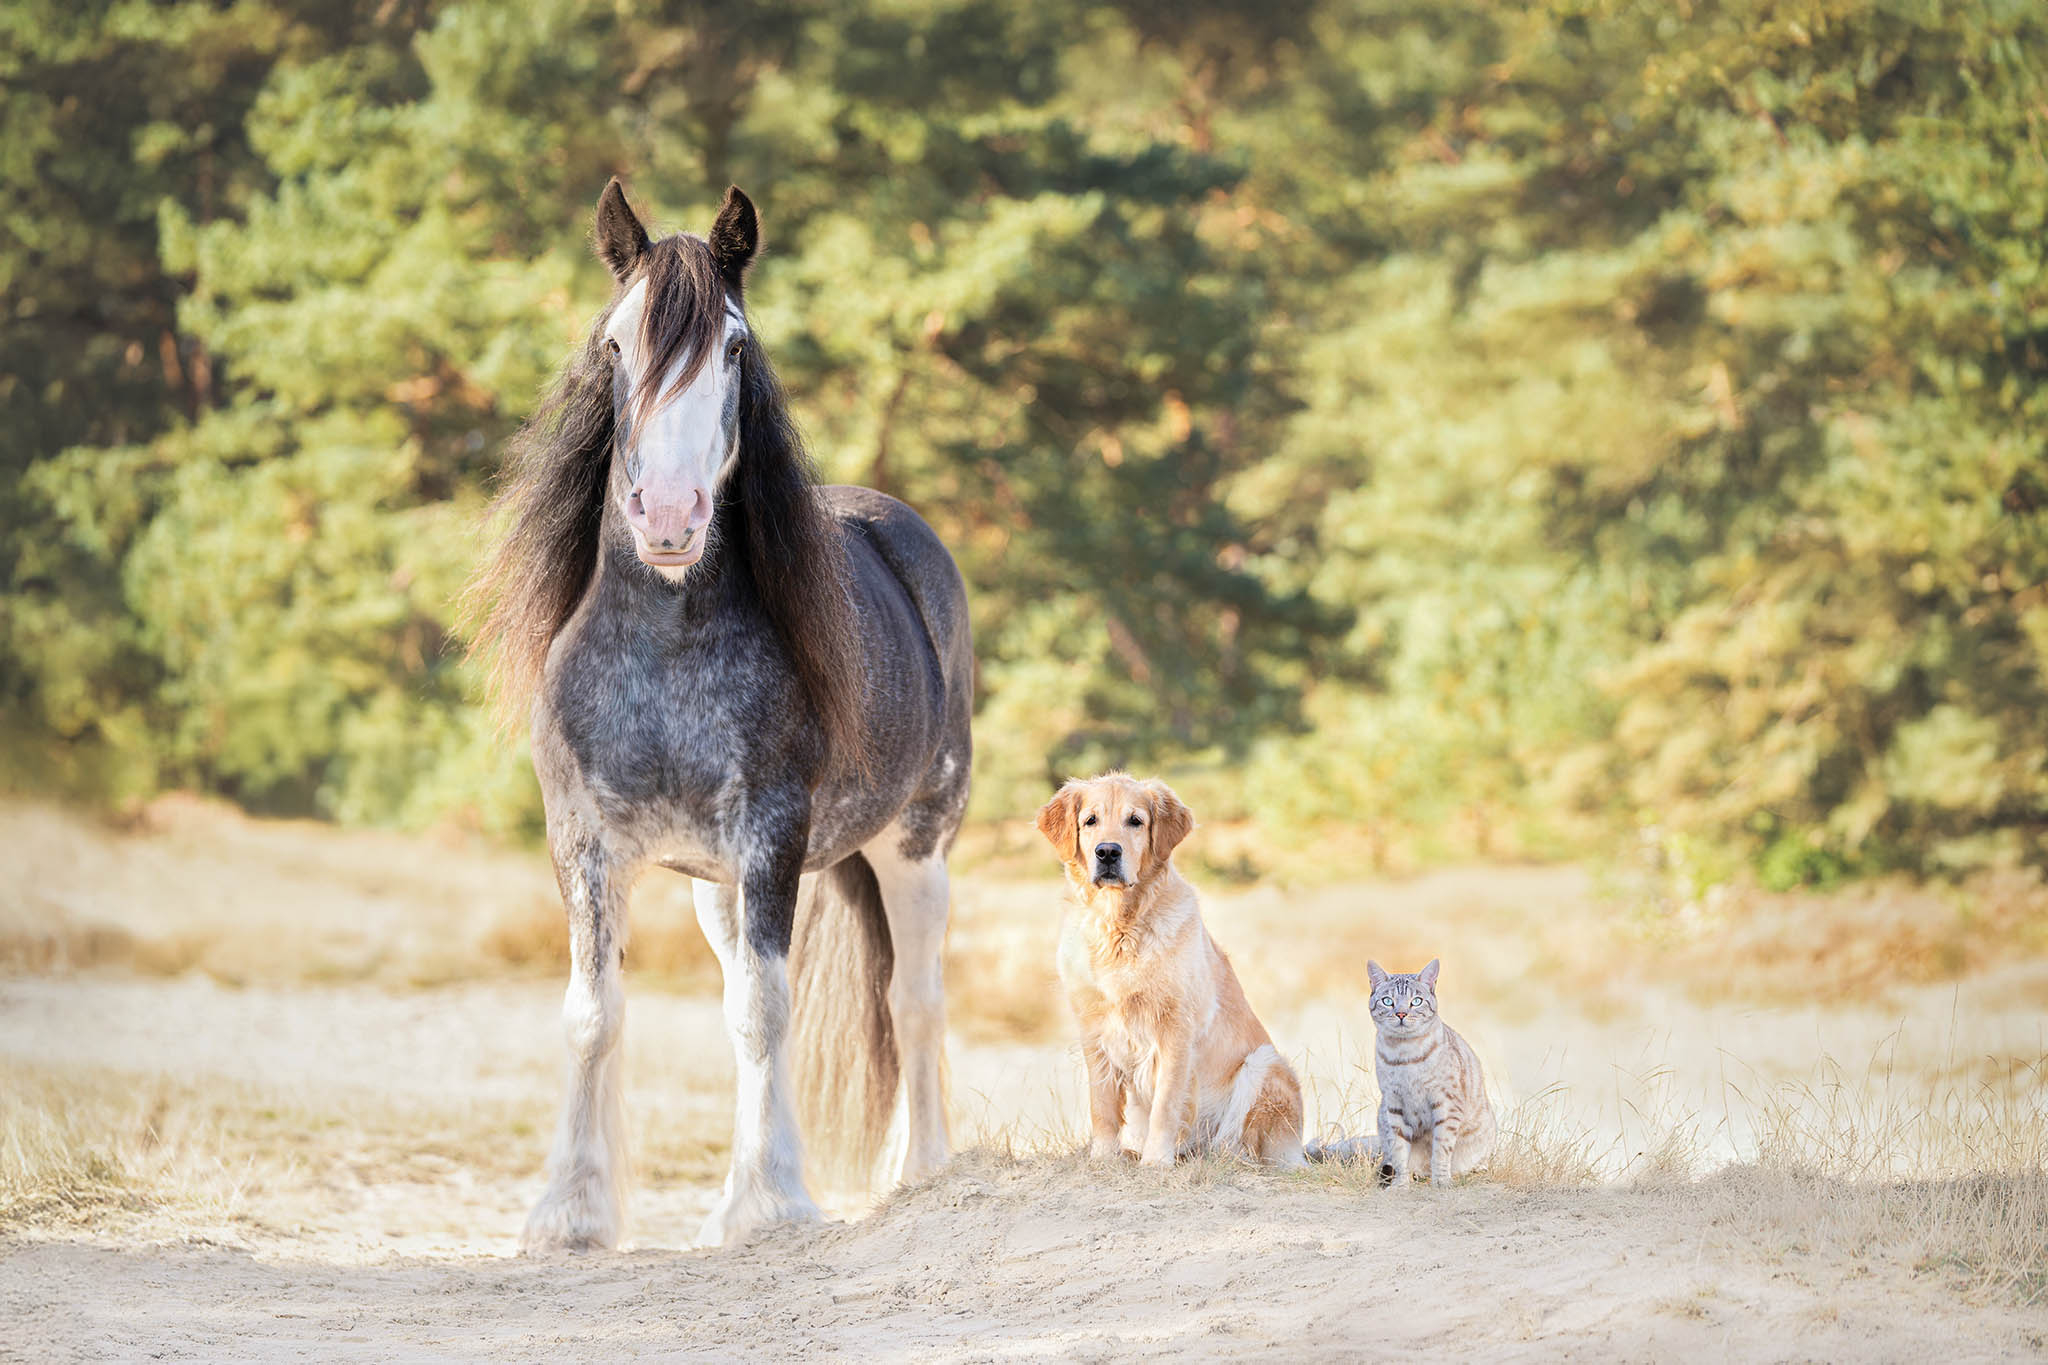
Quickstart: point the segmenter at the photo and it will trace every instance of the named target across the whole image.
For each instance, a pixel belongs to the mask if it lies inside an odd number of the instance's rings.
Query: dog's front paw
[[[1124,1152],[1120,1141],[1116,1136],[1097,1136],[1092,1139],[1089,1150],[1089,1159],[1096,1161],[1112,1160],[1119,1157]]]
[[[1171,1169],[1175,1164],[1175,1154],[1172,1150],[1160,1151],[1148,1150],[1140,1156],[1140,1165],[1157,1169]]]

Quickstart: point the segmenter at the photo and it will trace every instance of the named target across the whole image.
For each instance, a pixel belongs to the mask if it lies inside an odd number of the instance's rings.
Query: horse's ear
[[[1194,823],[1191,811],[1164,782],[1154,779],[1143,784],[1151,801],[1153,820],[1152,855],[1157,862],[1163,863],[1192,830]]]
[[[735,294],[741,291],[746,270],[756,253],[759,243],[758,216],[749,198],[736,185],[729,188],[710,233],[708,242],[720,275]]]
[[[1069,782],[1037,813],[1036,826],[1058,853],[1063,863],[1073,861],[1076,852],[1077,812],[1081,788],[1075,783]]]
[[[618,177],[613,177],[604,189],[597,206],[594,231],[597,251],[617,280],[623,282],[639,263],[650,243],[647,232],[628,204]]]

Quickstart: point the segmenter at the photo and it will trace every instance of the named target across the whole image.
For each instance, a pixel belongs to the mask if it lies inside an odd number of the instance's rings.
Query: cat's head
[[[1371,1014],[1378,1032],[1391,1036],[1412,1036],[1424,1033],[1435,1023],[1437,1016],[1436,984],[1440,968],[1440,960],[1432,959],[1420,972],[1412,974],[1390,974],[1374,961],[1368,961],[1367,968],[1372,991],[1370,1005]]]

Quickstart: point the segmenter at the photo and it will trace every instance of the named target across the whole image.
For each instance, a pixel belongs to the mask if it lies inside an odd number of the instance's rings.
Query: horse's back
[[[952,556],[927,522],[910,505],[877,490],[853,485],[827,485],[819,489],[829,511],[860,542],[870,547],[912,600],[950,682],[956,679],[963,664],[971,677],[972,646],[964,581]]]

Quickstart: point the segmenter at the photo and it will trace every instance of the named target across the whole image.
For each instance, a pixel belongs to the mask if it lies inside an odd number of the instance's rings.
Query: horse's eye
[[[1097,817],[1093,814],[1088,814],[1084,819],[1082,823],[1084,827],[1094,827],[1098,822]]]
[[[616,358],[621,354],[621,347],[616,339],[607,338],[607,346],[611,355]]]
[[[736,361],[742,354],[744,347],[744,338],[736,338],[728,345],[728,359]]]

